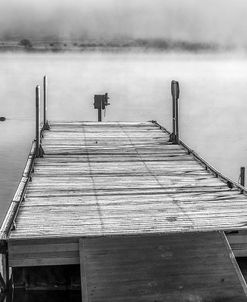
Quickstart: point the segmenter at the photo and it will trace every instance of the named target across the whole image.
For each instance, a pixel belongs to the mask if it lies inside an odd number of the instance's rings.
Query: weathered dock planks
[[[141,123],[128,123],[112,122],[108,123],[76,122],[66,123],[50,123],[50,130],[45,132],[42,141],[42,147],[45,153],[44,157],[35,159],[32,181],[28,183],[25,194],[25,201],[21,204],[16,222],[16,229],[10,232],[9,240],[35,238],[92,236],[120,234],[157,233],[223,230],[238,230],[247,228],[247,208],[246,197],[236,189],[231,189],[220,179],[216,178],[214,174],[210,173],[191,155],[182,146],[172,144],[169,140],[169,135],[151,122]]]

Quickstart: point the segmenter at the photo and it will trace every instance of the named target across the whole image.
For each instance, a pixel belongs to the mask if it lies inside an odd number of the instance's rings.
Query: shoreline
[[[225,47],[215,44],[196,42],[180,41],[176,41],[161,39],[147,40],[143,39],[133,40],[97,40],[95,41],[91,40],[87,41],[59,40],[44,40],[20,39],[15,39],[11,40],[0,40],[0,52],[10,51],[17,52],[21,51],[30,52],[68,52],[99,51],[108,52],[106,51],[123,52],[135,50],[149,52],[177,52],[200,53],[212,53],[232,50],[232,46]]]

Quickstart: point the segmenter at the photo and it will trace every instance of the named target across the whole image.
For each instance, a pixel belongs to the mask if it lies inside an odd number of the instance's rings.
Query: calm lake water
[[[109,53],[19,54],[6,54],[0,54],[0,116],[7,116],[7,122],[0,122],[0,222],[4,216],[20,179],[34,134],[35,100],[34,95],[35,85],[42,84],[42,77],[46,74],[49,80],[49,92],[48,119],[53,120],[97,120],[97,113],[93,108],[93,94],[109,93],[111,106],[107,107],[106,121],[118,120],[135,121],[157,120],[167,128],[171,130],[171,111],[170,82],[174,79],[179,81],[181,90],[180,109],[181,139],[220,171],[234,180],[238,180],[240,166],[247,166],[247,138],[246,134],[247,124],[247,57],[236,55],[202,55],[180,54],[144,53]]]

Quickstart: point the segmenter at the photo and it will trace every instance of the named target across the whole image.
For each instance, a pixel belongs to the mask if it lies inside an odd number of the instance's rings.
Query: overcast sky
[[[39,38],[48,35],[59,35],[60,37],[75,38],[79,37],[83,35],[92,38],[108,38],[126,36],[136,38],[160,38],[179,39],[204,42],[212,42],[224,44],[228,44],[247,45],[247,20],[246,16],[247,10],[247,0],[0,0],[0,36],[6,34],[19,35]]]

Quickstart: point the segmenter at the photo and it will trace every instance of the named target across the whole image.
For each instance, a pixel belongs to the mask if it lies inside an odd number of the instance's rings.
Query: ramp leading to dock
[[[174,278],[178,277],[183,262],[190,261],[183,257],[183,253],[197,260],[191,262],[192,266],[204,267],[205,287],[215,278],[218,288],[226,275],[234,294],[240,294],[242,301],[245,290],[245,283],[240,271],[237,273],[237,265],[229,262],[234,257],[226,246],[227,238],[222,239],[223,231],[244,233],[229,234],[229,240],[235,243],[234,253],[241,250],[242,256],[247,254],[245,233],[247,229],[247,199],[238,187],[230,185],[227,180],[219,177],[213,172],[190,151],[181,144],[173,144],[170,140],[170,134],[156,123],[112,122],[99,123],[89,122],[50,122],[50,130],[43,131],[42,146],[45,155],[34,159],[32,149],[16,199],[12,203],[1,230],[2,236],[7,243],[9,265],[14,268],[22,268],[55,265],[87,265],[87,261],[81,262],[84,257],[91,259],[91,250],[87,250],[91,241],[98,247],[97,253],[107,253],[101,260],[109,263],[109,258],[113,250],[106,251],[103,247],[108,240],[115,246],[119,246],[120,254],[112,257],[122,258],[134,255],[130,265],[139,263],[138,256],[152,265],[161,265],[162,271],[169,262],[181,258]],[[174,295],[179,294],[178,283],[172,281],[173,266],[166,272],[171,276],[164,279],[164,271],[160,272],[162,280],[168,280]],[[97,256],[85,270],[93,274],[105,268],[102,262],[99,267]],[[166,244],[170,247],[171,251],[166,250],[158,255],[160,263],[154,261],[155,249]],[[152,295],[138,301],[162,301]],[[152,284],[153,276],[138,266],[139,273],[143,272],[148,274],[147,278]],[[200,277],[200,270],[193,270],[194,281]],[[104,301],[100,299],[86,298],[82,301]],[[130,281],[125,280],[124,295]],[[141,249],[150,256],[142,258]],[[145,237],[150,244],[150,249],[145,243]],[[219,269],[215,276],[213,267]],[[192,287],[186,294],[193,294]],[[213,268],[210,274],[207,266]],[[182,287],[186,277],[181,280]],[[202,263],[197,259],[201,255]],[[225,268],[231,270],[225,274]],[[86,255],[82,256],[85,247]],[[126,263],[122,259],[120,265]],[[227,298],[230,291],[226,290]],[[110,301],[108,295],[106,301]]]
[[[82,298],[82,302],[149,302],[158,301],[172,302],[191,301],[195,302],[202,301],[247,301],[245,283],[233,256],[227,244],[223,233],[215,232],[196,233],[192,232],[183,233],[124,237],[114,237],[88,238],[80,239]]]

